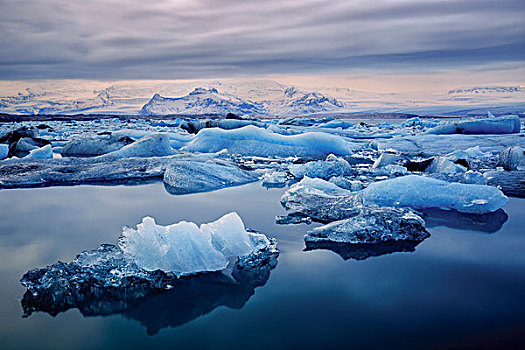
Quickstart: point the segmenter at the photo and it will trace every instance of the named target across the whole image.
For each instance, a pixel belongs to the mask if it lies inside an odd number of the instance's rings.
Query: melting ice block
[[[382,206],[407,207],[417,209],[432,208],[451,209],[459,212],[480,214],[497,211],[508,203],[508,199],[498,188],[485,185],[466,184],[458,183],[451,183],[436,179],[415,175],[409,175],[370,184],[362,193],[365,204],[376,204]]]
[[[348,143],[340,137],[320,132],[310,132],[302,134],[289,136],[277,134],[255,126],[248,126],[237,129],[231,130],[224,130],[217,128],[202,129],[189,144],[182,148],[182,150],[200,152],[215,152],[225,149],[232,154],[240,154],[250,156],[279,156],[283,157],[290,156],[315,156],[332,154],[339,155],[350,155],[351,151]]]
[[[145,217],[141,224],[137,225],[137,229],[125,228],[119,243],[120,247],[126,255],[131,256],[137,265],[141,268],[148,271],[161,270],[165,272],[171,272],[177,275],[184,275],[207,271],[218,271],[227,267],[230,258],[245,256],[270,245],[269,240],[262,234],[247,232],[241,219],[235,212],[223,216],[213,223],[203,224],[199,227],[194,223],[184,221],[166,226],[157,225],[152,217]]]

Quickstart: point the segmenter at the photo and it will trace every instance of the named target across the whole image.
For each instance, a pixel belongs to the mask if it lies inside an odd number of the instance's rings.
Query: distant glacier
[[[332,87],[304,88],[297,86],[282,84],[272,80],[234,81],[152,82],[148,81],[108,82],[67,80],[69,81],[32,81],[0,82],[0,113],[37,115],[50,114],[104,114],[127,115],[221,115],[229,113],[263,116],[290,116],[324,114],[361,113],[412,113],[422,115],[478,115],[490,110],[498,114],[521,114],[525,112],[525,89],[521,86],[497,86],[457,88],[439,93],[378,93]]]

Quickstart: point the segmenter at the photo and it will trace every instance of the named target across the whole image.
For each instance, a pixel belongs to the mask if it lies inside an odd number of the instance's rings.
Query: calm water
[[[309,225],[281,226],[274,224],[274,216],[285,214],[278,201],[283,189],[266,190],[258,183],[202,194],[172,196],[158,183],[139,186],[84,186],[0,191],[0,344],[0,348],[147,348],[151,347],[227,349],[244,346],[251,348],[446,348],[451,346],[508,345],[524,340],[525,326],[525,214],[525,200],[513,198],[505,209],[508,219],[501,215],[495,217],[489,229],[461,216],[441,217],[430,224],[431,237],[417,246],[416,251],[390,254],[359,261],[345,260],[330,250],[304,251],[303,236]],[[237,211],[247,226],[278,239],[281,256],[266,285],[256,289],[254,294],[241,309],[222,306],[177,327],[160,329],[156,335],[148,335],[146,331],[159,309],[170,309],[169,298],[154,301],[147,308],[150,319],[137,317],[133,312],[103,317],[83,317],[77,309],[70,310],[55,317],[40,312],[23,319],[20,300],[25,290],[18,281],[27,270],[52,264],[58,260],[70,261],[81,251],[98,247],[100,243],[115,243],[123,225],[135,225],[146,215],[154,216],[161,225],[188,219],[200,223],[213,220],[230,211]],[[192,311],[187,306],[177,315],[177,308],[161,316],[177,319]],[[198,300],[188,300],[188,305],[199,304]]]

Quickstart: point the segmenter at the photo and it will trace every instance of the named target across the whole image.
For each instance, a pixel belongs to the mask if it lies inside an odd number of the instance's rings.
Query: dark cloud
[[[520,66],[525,60],[525,28],[522,24],[525,13],[525,2],[521,0],[412,1],[408,0],[347,1],[304,0],[300,1],[205,0],[0,0],[0,79],[71,78],[116,79],[163,79],[200,78],[243,75],[332,73],[379,69],[393,72],[411,70],[421,72],[427,70],[514,62]]]

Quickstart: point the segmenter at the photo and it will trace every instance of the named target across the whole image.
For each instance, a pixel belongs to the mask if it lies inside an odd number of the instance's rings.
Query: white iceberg
[[[364,204],[374,204],[382,206],[409,207],[414,209],[437,208],[455,210],[459,212],[480,214],[493,212],[505,206],[508,202],[508,198],[497,188],[492,186],[471,184],[453,183],[427,177],[412,175],[372,183],[365,189],[361,192],[364,200]]]
[[[438,126],[427,131],[428,134],[501,134],[520,133],[520,118],[516,115],[509,115],[507,116],[478,119],[474,119],[451,122],[447,124]]]
[[[376,168],[394,164],[398,161],[401,160],[401,157],[395,154],[389,153],[382,153],[379,158],[375,160],[372,166],[372,168]]]
[[[284,172],[274,171],[273,172],[265,173],[263,176],[263,183],[262,181],[263,186],[268,187],[284,187],[286,184],[289,178],[288,179],[288,174]]]
[[[279,156],[283,157],[292,156],[318,156],[331,154],[340,155],[351,155],[350,144],[340,137],[319,132],[310,132],[302,134],[288,136],[277,134],[251,125],[233,130],[225,130],[217,128],[204,129],[199,132],[192,141],[182,148],[181,150],[197,152],[216,152],[226,148],[229,154],[241,154],[247,156],[261,156],[266,157]]]
[[[194,223],[182,221],[168,226],[157,225],[152,217],[145,217],[141,224],[137,225],[137,229],[125,228],[119,242],[119,246],[127,255],[131,256],[139,267],[148,271],[161,270],[165,272],[171,272],[179,276],[208,271],[217,271],[225,269],[228,265],[230,259],[248,255],[255,251],[270,246],[270,241],[262,234],[247,232],[241,219],[236,212],[232,212],[211,223],[203,224],[199,227]]]

